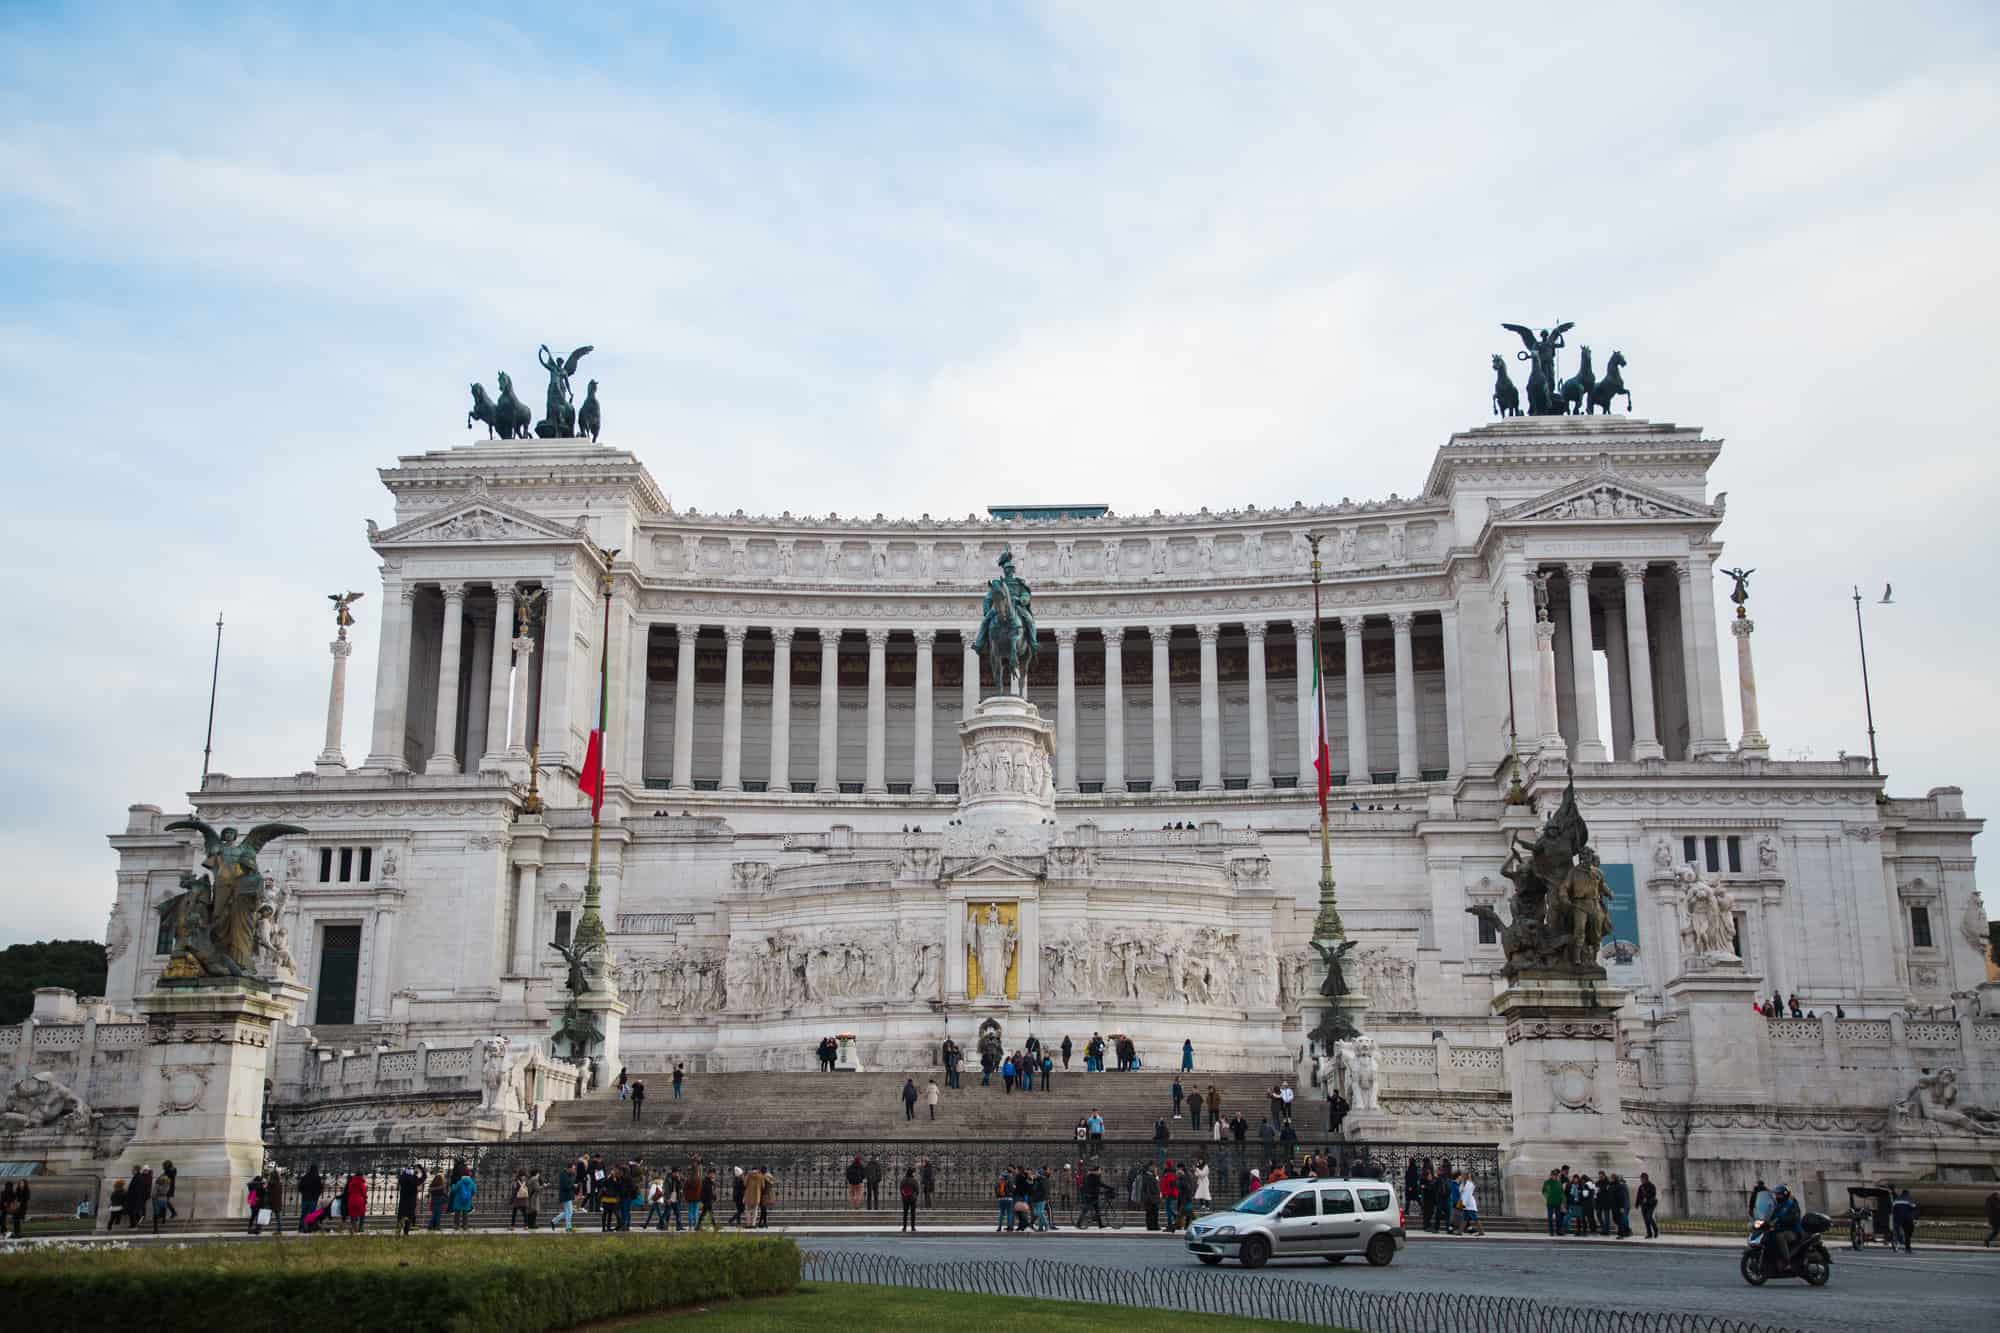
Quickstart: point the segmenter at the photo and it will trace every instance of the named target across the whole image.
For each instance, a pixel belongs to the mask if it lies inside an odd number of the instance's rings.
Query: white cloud
[[[84,20],[78,29],[0,21],[0,202],[10,221],[0,260],[0,366],[17,404],[10,528],[17,651],[0,658],[0,733],[12,760],[0,830],[25,912],[0,934],[96,933],[112,886],[103,843],[133,799],[173,805],[195,776],[214,609],[230,611],[217,765],[234,772],[294,772],[316,751],[325,679],[324,592],[375,584],[360,521],[390,514],[372,471],[400,454],[463,441],[464,382],[506,366],[531,387],[535,344],[592,342],[612,440],[639,451],[678,503],[710,509],[962,513],[1005,498],[1099,499],[1132,511],[1411,493],[1447,434],[1482,418],[1499,319],[1573,318],[1601,355],[1623,348],[1640,414],[1702,424],[1728,439],[1715,484],[1731,491],[1730,554],[1756,566],[1763,723],[1780,754],[1860,745],[1848,584],[1896,580],[1899,606],[1870,613],[1879,723],[1896,791],[1960,781],[1976,813],[2000,795],[2000,742],[1976,673],[2000,648],[1980,606],[2000,549],[1992,533],[1996,268],[1986,236],[1999,199],[1991,28],[1956,8],[1815,16],[1810,34],[1782,12],[1567,10],[1499,22],[1477,7],[1406,13],[1054,5],[1020,16],[825,17],[815,9],[748,11],[722,39],[638,14],[579,18],[558,67],[538,55],[548,35],[485,22],[364,36],[257,21],[217,35]],[[349,753],[364,749],[374,645],[368,602],[350,679]]]

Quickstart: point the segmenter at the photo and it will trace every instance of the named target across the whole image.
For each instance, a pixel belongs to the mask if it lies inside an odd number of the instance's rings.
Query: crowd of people
[[[1635,1205],[1640,1209],[1647,1239],[1657,1238],[1660,1233],[1655,1219],[1659,1191],[1647,1172],[1641,1172],[1636,1190],[1619,1174],[1600,1170],[1593,1179],[1588,1171],[1573,1172],[1566,1166],[1551,1171],[1540,1189],[1545,1202],[1547,1230],[1550,1236],[1601,1236],[1622,1239],[1631,1237],[1630,1212]]]

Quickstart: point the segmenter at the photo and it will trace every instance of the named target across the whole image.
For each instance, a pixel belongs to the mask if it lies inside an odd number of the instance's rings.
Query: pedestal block
[[[1684,1010],[1694,1059],[1691,1063],[1691,1101],[1715,1103],[1768,1103],[1773,1100],[1769,1024],[1754,1008],[1762,978],[1747,972],[1741,961],[1731,958],[1725,961],[1710,960],[1705,968],[1680,975],[1666,983],[1665,994],[1670,1004]]]
[[[258,983],[227,980],[161,987],[135,1001],[148,1024],[137,1129],[106,1180],[98,1218],[107,1219],[110,1181],[129,1178],[137,1165],[150,1164],[157,1174],[163,1161],[172,1160],[178,1172],[176,1203],[181,1215],[214,1222],[244,1218],[244,1195],[249,1180],[263,1171],[265,1149],[262,1127],[271,1030],[275,1022],[294,1021],[307,992],[295,983]]]
[[[596,1087],[608,1086],[621,1066],[620,1045],[621,1022],[628,1007],[612,990],[592,990],[577,998],[578,1007],[593,1017],[602,1035],[590,1058],[597,1071]]]
[[[1501,1145],[1502,1175],[1509,1207],[1517,1216],[1541,1216],[1543,1205],[1539,1189],[1551,1170],[1565,1165],[1594,1172],[1600,1169],[1630,1173],[1617,1068],[1615,1015],[1628,993],[1589,976],[1522,974],[1515,978],[1493,1001],[1493,1009],[1505,1020],[1505,1063],[1513,1105],[1513,1127]]]

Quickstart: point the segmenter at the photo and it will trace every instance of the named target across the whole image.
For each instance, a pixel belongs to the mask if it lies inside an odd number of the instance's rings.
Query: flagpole
[[[212,666],[211,695],[204,746],[202,772],[198,790],[204,789],[210,769],[213,730],[219,678],[219,655],[223,624],[223,616],[219,611],[216,626],[216,636]]]
[[[613,581],[611,562],[618,552],[606,553],[605,569],[600,582],[603,617],[600,638],[600,686],[597,734],[600,759],[597,774],[597,791],[593,798],[590,855],[584,893],[583,910],[574,933],[574,946],[586,952],[602,948],[607,941],[601,914],[600,855],[602,794],[604,785],[603,742],[607,724],[609,627]]]
[[[1315,766],[1315,783],[1320,809],[1321,873],[1319,883],[1319,906],[1314,925],[1314,939],[1335,940],[1344,938],[1344,930],[1337,910],[1331,861],[1328,798],[1331,781],[1331,762],[1327,744],[1325,704],[1322,669],[1320,584],[1323,571],[1319,551],[1320,536],[1309,532],[1314,609],[1312,649],[1314,654],[1315,710],[1317,715],[1319,756]]]

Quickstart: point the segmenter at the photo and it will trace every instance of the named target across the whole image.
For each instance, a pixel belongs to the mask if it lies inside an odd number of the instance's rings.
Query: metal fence
[[[1132,1201],[1133,1175],[1160,1156],[1148,1142],[1113,1141],[1089,1147],[1069,1139],[966,1142],[952,1139],[827,1141],[712,1139],[593,1142],[532,1138],[484,1143],[422,1142],[391,1144],[297,1141],[267,1145],[266,1168],[283,1171],[287,1210],[297,1203],[295,1182],[314,1165],[329,1185],[357,1172],[368,1181],[371,1213],[393,1213],[397,1172],[408,1165],[452,1177],[463,1167],[477,1179],[475,1219],[507,1218],[515,1171],[541,1172],[543,1215],[554,1212],[558,1171],[578,1158],[600,1152],[607,1163],[641,1162],[647,1180],[700,1163],[718,1171],[722,1207],[729,1207],[731,1167],[764,1166],[779,1182],[774,1220],[802,1213],[839,1211],[848,1209],[847,1169],[855,1158],[880,1164],[883,1202],[889,1214],[896,1210],[896,1186],[904,1171],[929,1162],[936,1187],[928,1206],[962,1212],[992,1209],[999,1175],[1017,1165],[1051,1169],[1051,1204],[1057,1212],[1074,1209],[1073,1168],[1080,1162],[1096,1163],[1111,1194],[1106,1203],[1113,1212]],[[1500,1203],[1499,1153],[1491,1144],[1382,1143],[1330,1147],[1340,1169],[1358,1175],[1377,1174],[1395,1183],[1400,1198],[1404,1163],[1412,1157],[1471,1171],[1485,1198]],[[1203,1143],[1194,1151],[1207,1155],[1214,1206],[1221,1207],[1243,1196],[1250,1168],[1261,1165],[1259,1149],[1227,1143]],[[1180,1161],[1190,1150],[1170,1144],[1166,1156]]]
[[[914,1264],[894,1256],[816,1249],[805,1254],[803,1276],[808,1281],[877,1285],[1011,1297],[1043,1298],[1104,1305],[1171,1310],[1349,1328],[1369,1333],[1542,1333],[1781,1333],[1770,1327],[1722,1317],[1675,1313],[1625,1312],[1524,1298],[1433,1291],[1374,1292],[1323,1283],[1184,1268],[1125,1269],[1056,1262],[962,1261]]]

